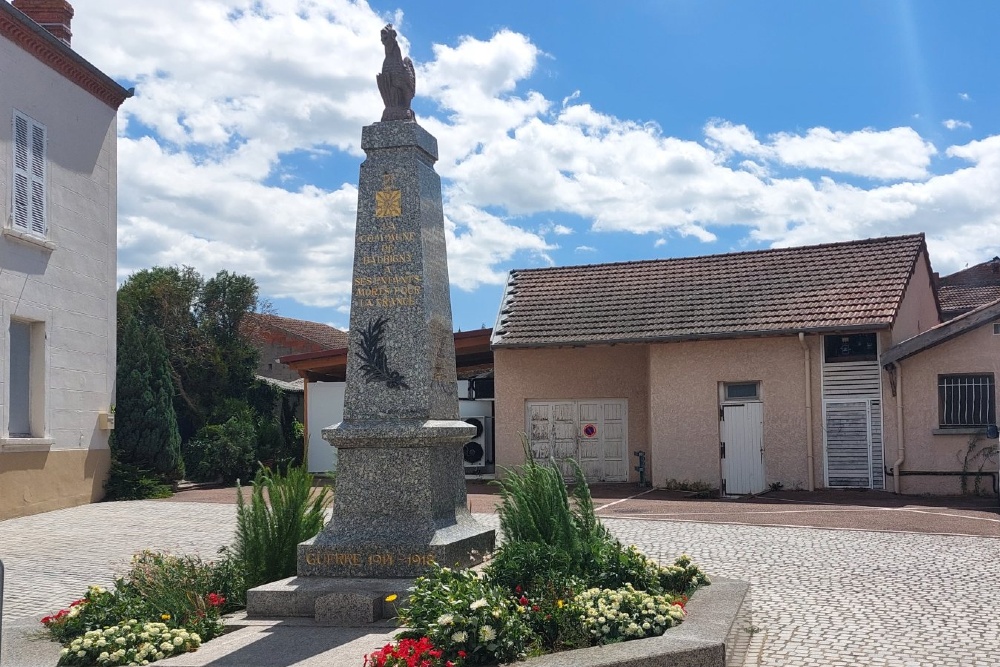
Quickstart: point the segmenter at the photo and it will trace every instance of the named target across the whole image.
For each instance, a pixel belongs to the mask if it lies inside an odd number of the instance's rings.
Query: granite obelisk
[[[391,25],[381,32],[387,55],[377,82],[386,106],[382,121],[363,128],[361,145],[367,156],[360,170],[344,420],[322,434],[340,453],[332,520],[319,535],[298,547],[298,575],[303,576],[392,578],[416,576],[434,564],[467,566],[479,562],[494,547],[494,531],[478,524],[467,510],[462,448],[475,429],[458,418],[455,358],[440,180],[433,168],[438,156],[436,139],[417,124],[409,107],[416,86],[412,62],[402,58]]]

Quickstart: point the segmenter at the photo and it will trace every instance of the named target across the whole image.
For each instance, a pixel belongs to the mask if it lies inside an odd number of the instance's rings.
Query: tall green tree
[[[112,454],[117,462],[148,471],[166,480],[175,480],[183,477],[184,467],[180,446],[180,438],[172,399],[173,387],[170,375],[166,348],[160,333],[155,327],[143,326],[137,317],[126,316],[119,328],[116,403],[116,427],[111,439]]]
[[[244,402],[253,382],[258,352],[244,332],[243,321],[246,315],[267,307],[259,301],[257,283],[250,277],[222,271],[206,281],[191,267],[154,267],[136,272],[123,283],[118,292],[119,322],[132,315],[143,325],[160,330],[167,348],[174,404],[182,440],[187,443],[205,425],[224,423],[228,417],[228,403],[233,400]]]

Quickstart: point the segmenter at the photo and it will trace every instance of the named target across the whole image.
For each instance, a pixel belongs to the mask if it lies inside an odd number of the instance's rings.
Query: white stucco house
[[[108,438],[114,419],[108,417],[114,402],[116,355],[116,120],[118,107],[132,94],[77,54],[70,46],[73,9],[66,0],[0,0],[0,197],[3,213],[0,241],[0,519],[99,500],[110,461]]]

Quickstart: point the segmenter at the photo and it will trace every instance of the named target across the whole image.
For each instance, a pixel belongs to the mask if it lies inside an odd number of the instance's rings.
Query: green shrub
[[[125,595],[117,590],[108,590],[98,586],[90,586],[83,597],[70,603],[67,607],[41,619],[52,638],[61,644],[65,644],[89,631],[111,626],[127,618],[153,618],[154,610],[139,596]]]
[[[218,635],[223,630],[217,618],[228,601],[218,602],[226,597],[224,591],[241,587],[240,581],[226,582],[221,574],[232,574],[233,570],[227,563],[229,557],[224,557],[219,564],[205,561],[195,556],[177,556],[147,550],[133,556],[130,569],[126,575],[115,587],[126,595],[134,595],[142,599],[157,614],[155,620],[164,620],[165,614],[175,627],[183,627],[198,633],[206,640]]]
[[[207,640],[219,635],[223,628],[219,618],[222,613],[242,606],[243,596],[242,578],[231,557],[223,549],[217,561],[204,561],[196,557],[178,557],[158,552],[144,551],[134,556],[129,570],[117,580],[112,590],[92,585],[81,599],[73,601],[68,607],[41,619],[52,638],[66,646],[88,633],[123,625],[131,619],[131,623],[163,622],[171,628],[181,629]],[[93,662],[65,662],[79,658],[74,651],[59,664],[93,664]]]
[[[213,481],[220,478],[228,484],[240,479],[252,479],[257,465],[257,434],[252,415],[244,408],[222,423],[209,425],[200,429],[196,435],[185,447],[186,462],[189,466],[191,479],[202,481]]]
[[[531,589],[542,583],[550,581],[560,581],[573,576],[575,572],[570,555],[556,547],[545,543],[506,541],[495,550],[488,564],[484,569],[484,573],[490,583],[510,592],[519,589]]]
[[[303,467],[289,467],[284,475],[261,468],[253,482],[249,505],[244,500],[242,489],[237,490],[237,527],[234,551],[245,576],[245,586],[249,588],[294,575],[296,571],[297,545],[317,534],[325,524],[325,512],[331,501],[330,489],[324,486],[313,496],[312,476]]]
[[[277,462],[288,458],[280,423],[274,418],[262,418],[257,425],[257,458],[261,461]]]
[[[523,659],[532,640],[532,634],[526,620],[527,609],[515,603],[503,589],[491,585],[471,570],[456,570],[435,566],[429,573],[416,579],[409,598],[409,606],[399,611],[400,624],[409,629],[400,634],[399,638],[429,638],[432,644],[453,659],[463,650],[466,655],[462,664],[473,665],[503,664]]]
[[[535,543],[548,545],[568,558],[568,573],[579,574],[596,562],[595,552],[599,552],[611,538],[597,517],[583,471],[574,460],[577,482],[572,491],[572,502],[563,477],[555,463],[539,464],[527,455],[527,443],[523,440],[526,453],[526,464],[505,471],[504,479],[494,483],[500,487],[501,504],[498,509],[501,528],[508,543]]]
[[[168,481],[181,479],[185,473],[180,448],[180,437],[172,399],[174,391],[167,352],[162,335],[156,328],[143,326],[136,318],[125,316],[119,324],[118,353],[116,377],[117,401],[115,408],[116,428],[110,436],[109,443],[114,458],[125,464],[149,471],[159,479]]]
[[[678,557],[672,565],[660,567],[658,574],[660,587],[664,592],[676,595],[684,595],[689,596],[698,588],[711,583],[707,575],[685,554]]]
[[[139,622],[134,618],[110,627],[91,631],[73,640],[62,650],[57,664],[61,666],[124,665],[144,665],[172,656],[196,650],[201,644],[203,638],[199,634],[183,628],[172,628],[162,622]]]
[[[683,607],[675,603],[675,597],[668,595],[656,595],[636,590],[630,586],[617,589],[590,589],[577,596],[572,603],[592,644],[599,645],[661,635],[669,628],[681,622],[684,617]]]
[[[163,482],[163,478],[159,475],[150,470],[145,469],[113,459],[108,478],[104,484],[105,494],[105,500],[112,501],[138,500],[154,498],[166,498],[172,495],[172,488]]]

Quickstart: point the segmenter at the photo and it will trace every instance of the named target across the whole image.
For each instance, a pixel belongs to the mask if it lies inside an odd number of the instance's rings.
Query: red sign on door
[[[586,437],[590,438],[595,437],[597,433],[597,429],[596,425],[592,424],[586,424],[583,429],[583,433]]]

